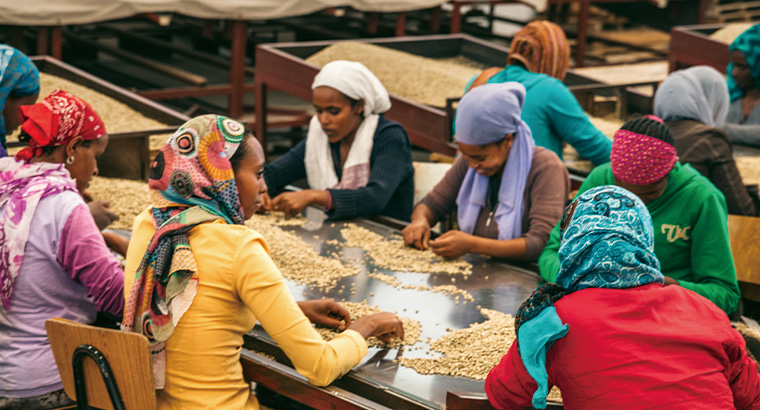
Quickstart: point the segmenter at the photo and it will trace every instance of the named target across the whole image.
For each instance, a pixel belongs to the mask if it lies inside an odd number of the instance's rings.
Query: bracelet
[[[329,212],[332,206],[332,196],[330,191],[328,190],[326,190],[326,191],[328,195],[328,204],[326,208],[325,207],[325,212]]]

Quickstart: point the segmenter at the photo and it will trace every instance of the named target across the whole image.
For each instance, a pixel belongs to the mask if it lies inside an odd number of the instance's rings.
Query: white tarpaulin
[[[0,25],[68,25],[85,24],[129,17],[142,13],[171,12],[193,17],[207,19],[259,20],[282,18],[310,14],[327,8],[348,6],[363,11],[390,12],[407,11],[434,7],[443,4],[446,0],[0,0]]]

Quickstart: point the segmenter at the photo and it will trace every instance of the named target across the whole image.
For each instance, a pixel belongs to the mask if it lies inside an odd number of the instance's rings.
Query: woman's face
[[[92,140],[86,145],[81,137],[77,137],[68,144],[66,150],[67,158],[73,157],[74,160],[72,164],[65,163],[65,166],[75,181],[79,192],[82,193],[89,187],[90,182],[94,176],[98,174],[97,160],[103,153],[108,145],[109,139],[108,134],[98,139]]]
[[[459,142],[457,147],[468,162],[469,167],[474,169],[479,174],[488,177],[495,175],[503,169],[509,154],[514,139],[512,134],[507,134],[503,140],[495,143],[484,145],[472,145]]]
[[[733,65],[731,73],[735,83],[740,89],[745,90],[754,88],[755,84],[751,74],[750,68],[746,56],[742,51],[735,50],[730,52],[730,61]]]
[[[263,176],[265,159],[263,150],[258,140],[251,135],[244,138],[242,143],[247,145],[246,154],[240,162],[238,168],[235,172],[235,181],[246,220],[253,216],[259,208],[261,204],[261,195],[267,192],[267,187]]]
[[[668,174],[659,181],[648,185],[638,185],[626,183],[621,181],[615,177],[613,177],[615,185],[626,189],[639,197],[644,204],[647,205],[661,196],[666,188],[669,178],[669,174]]]
[[[363,101],[359,101],[356,105],[352,106],[350,100],[340,92],[330,87],[325,86],[321,86],[313,89],[313,105],[322,129],[325,133],[331,143],[339,142],[357,130],[363,119],[361,115],[364,105]]]

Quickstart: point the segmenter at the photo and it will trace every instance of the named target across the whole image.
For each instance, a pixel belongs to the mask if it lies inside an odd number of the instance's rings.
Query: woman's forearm
[[[471,252],[493,257],[520,260],[525,259],[527,251],[527,243],[524,237],[507,240],[492,239],[473,236],[471,248]]]

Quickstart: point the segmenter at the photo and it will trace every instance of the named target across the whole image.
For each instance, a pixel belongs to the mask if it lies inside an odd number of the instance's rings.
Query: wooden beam
[[[247,22],[243,20],[233,20],[231,30],[232,39],[230,71],[230,86],[232,87],[228,102],[228,107],[229,117],[236,118],[243,114],[244,96],[243,88],[245,80],[246,47],[247,43]]]

